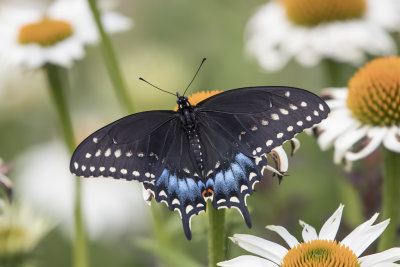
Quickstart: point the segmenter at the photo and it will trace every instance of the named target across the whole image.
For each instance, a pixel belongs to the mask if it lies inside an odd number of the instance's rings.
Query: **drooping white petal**
[[[267,165],[263,167],[261,172],[263,173],[265,169],[266,170],[267,170],[274,173],[274,174],[278,175],[278,177],[282,175],[282,173],[281,172],[277,170],[273,167],[272,166],[267,164]]]
[[[142,185],[142,196],[146,203],[150,206],[151,206],[151,202],[153,195],[150,190],[146,189],[143,185],[144,184],[140,184]]]
[[[300,141],[296,138],[293,138],[290,140],[291,144],[291,149],[292,147],[291,156],[292,156],[297,152],[301,145]]]
[[[350,240],[344,240],[340,243],[344,244],[350,248],[358,258],[368,247],[369,245],[379,237],[386,228],[389,223],[389,219],[373,226],[370,226],[366,227],[354,235],[352,242],[347,242]]]
[[[328,219],[322,227],[319,234],[318,239],[323,240],[329,240],[333,241],[334,240],[338,230],[341,220],[341,218],[344,206],[343,204],[340,204],[339,208],[335,211],[333,215]]]
[[[392,248],[382,252],[362,257],[359,258],[362,267],[370,267],[377,266],[377,264],[386,264],[393,263],[399,261],[400,261],[400,248],[396,247],[397,248]],[[391,266],[389,265],[384,265],[387,266]]]
[[[297,239],[292,235],[283,227],[281,226],[270,225],[265,227],[270,230],[275,232],[281,236],[289,246],[291,248],[292,248],[298,245],[299,243]]]
[[[271,155],[274,160],[276,164],[276,168],[278,171],[283,173],[288,171],[289,164],[288,162],[288,158],[286,152],[281,145],[277,147],[273,148],[269,154]]]
[[[342,160],[347,151],[358,141],[362,139],[370,128],[370,126],[366,125],[365,125],[360,128],[353,128],[344,133],[335,140],[334,145],[335,148],[334,153],[334,162],[337,164],[341,163]]]
[[[302,235],[304,242],[306,242],[318,239],[318,236],[316,231],[315,228],[314,228],[306,223],[300,220],[299,222],[300,224],[303,228]]]
[[[236,234],[230,239],[235,243],[244,249],[248,251],[263,257],[277,264],[281,263],[285,255],[287,254],[288,250],[282,246],[276,243],[254,236],[250,235],[242,234]]]
[[[279,265],[265,259],[259,257],[247,255],[243,256],[240,256],[227,261],[220,262],[217,264],[218,266],[229,267],[241,267],[245,266],[260,267],[274,267],[279,266]]]
[[[384,146],[388,149],[394,152],[400,153],[400,130],[398,126],[392,126],[389,130],[383,141]]]
[[[371,153],[380,145],[388,130],[388,128],[384,127],[373,127],[368,130],[367,137],[370,138],[368,144],[359,151],[357,152],[347,152],[345,155],[346,160],[350,161],[354,161],[358,160],[367,156]]]

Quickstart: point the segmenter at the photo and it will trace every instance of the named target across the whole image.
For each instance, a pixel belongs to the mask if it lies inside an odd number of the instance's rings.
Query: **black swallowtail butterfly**
[[[143,183],[145,189],[151,192],[157,202],[163,202],[172,210],[176,210],[180,213],[186,238],[191,239],[190,218],[206,210],[206,200],[211,198],[214,208],[238,208],[247,225],[251,227],[250,217],[246,204],[246,197],[252,194],[255,183],[261,180],[263,169],[267,164],[266,154],[276,147],[291,139],[297,134],[326,118],[329,112],[329,108],[324,101],[314,94],[302,89],[288,87],[266,86],[234,89],[212,96],[193,106],[189,102],[187,97],[177,94],[178,111],[157,110],[132,114],[105,126],[88,137],[77,147],[71,159],[70,170],[73,174],[84,177],[110,176],[119,179],[136,180]]]

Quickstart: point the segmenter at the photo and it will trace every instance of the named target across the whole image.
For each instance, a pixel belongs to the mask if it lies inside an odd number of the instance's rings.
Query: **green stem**
[[[105,31],[102,23],[100,13],[95,0],[88,0],[90,7],[92,13],[97,27],[101,38],[101,45],[107,69],[116,92],[120,102],[125,106],[129,113],[134,113],[134,106],[130,96],[128,92],[126,84],[122,74],[118,60],[114,49],[111,41],[109,37]]]
[[[397,230],[399,218],[400,190],[400,154],[385,149],[384,156],[384,166],[382,194],[383,201],[382,206],[383,214],[383,218],[386,219],[390,218],[390,223],[386,230],[382,234],[379,241],[378,251],[382,251],[393,247],[397,238]]]
[[[70,152],[72,154],[75,148],[75,140],[73,132],[71,120],[69,115],[67,103],[66,104],[65,87],[66,81],[63,80],[63,69],[57,66],[48,63],[45,68],[50,87],[50,92],[60,118],[62,130],[64,135],[65,141]],[[76,179],[75,187],[74,208],[75,229],[74,252],[74,267],[84,267],[88,266],[87,243],[81,208],[81,180]]]
[[[105,31],[101,21],[100,13],[96,4],[96,0],[88,0],[89,4],[99,32],[101,37],[101,43],[104,56],[106,62],[106,66],[108,70],[110,76],[116,93],[120,101],[123,105],[126,110],[130,113],[134,113],[134,106],[129,95],[125,82],[123,78],[119,63],[110,39]],[[160,247],[173,247],[173,245],[167,232],[166,233],[162,224],[163,220],[162,215],[153,203],[151,210],[154,229],[155,238]],[[169,259],[163,257],[162,261],[169,266],[174,266],[169,263]]]
[[[225,224],[225,209],[216,210],[212,205],[211,201],[207,201],[207,211],[209,218],[208,250],[209,256],[209,267],[215,267],[217,263],[224,260],[225,254],[225,243],[226,245],[225,236],[225,231],[226,233]]]
[[[337,87],[344,86],[344,84],[340,84],[340,68],[339,64],[341,63],[338,63],[330,59],[326,59],[327,73],[329,83],[328,86],[331,87]]]

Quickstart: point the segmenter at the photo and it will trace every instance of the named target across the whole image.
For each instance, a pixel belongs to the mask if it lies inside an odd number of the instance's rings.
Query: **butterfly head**
[[[191,104],[189,102],[187,97],[185,96],[181,96],[178,92],[176,93],[177,97],[178,110],[180,110],[191,107]]]

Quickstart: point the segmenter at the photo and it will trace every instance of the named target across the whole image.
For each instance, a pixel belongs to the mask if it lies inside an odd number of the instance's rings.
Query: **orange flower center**
[[[360,267],[360,264],[356,255],[347,247],[338,243],[332,241],[324,240],[313,240],[306,243],[302,243],[291,249],[289,251],[284,258],[281,267],[329,267],[333,266],[344,267]]]
[[[379,58],[372,61],[358,71],[349,82],[348,88],[347,107],[351,110],[354,117],[366,124],[382,126],[400,125],[400,57],[388,57],[386,58]]]
[[[60,20],[55,20],[45,17],[41,21],[33,23],[28,24],[21,27],[18,38],[20,44],[24,45],[29,44],[37,44],[43,46],[50,46],[55,44],[69,37],[73,34],[73,29],[70,23]]]
[[[222,92],[223,91],[217,90],[213,90],[215,91],[203,91],[195,93],[188,97],[188,100],[191,105],[196,105],[200,102],[212,96]],[[175,106],[174,110],[176,111],[178,110],[178,106]]]
[[[313,26],[324,22],[328,22],[338,20],[345,20],[362,17],[366,8],[366,0],[281,0],[285,8],[287,16],[293,23],[308,26]]]

